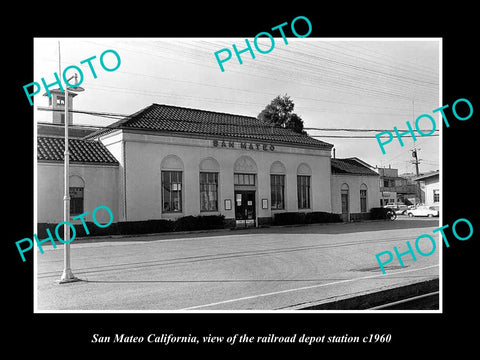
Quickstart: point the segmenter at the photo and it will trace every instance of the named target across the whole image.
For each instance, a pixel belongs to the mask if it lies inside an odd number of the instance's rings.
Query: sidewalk
[[[418,218],[398,217],[395,221],[385,220],[366,220],[359,222],[322,223],[306,224],[283,225],[229,229],[215,229],[157,233],[96,236],[87,236],[75,238],[74,242],[79,242],[86,243],[90,242],[121,241],[128,239],[128,241],[139,241],[158,240],[215,236],[219,236],[239,234],[254,234],[277,233],[309,233],[313,231],[320,233],[345,232],[360,231],[371,224],[376,224],[378,229],[385,229],[412,228],[438,225],[438,218]]]

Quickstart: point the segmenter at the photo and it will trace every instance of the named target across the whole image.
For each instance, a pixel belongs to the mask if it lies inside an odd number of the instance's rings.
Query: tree
[[[259,119],[270,123],[277,126],[293,130],[295,132],[302,134],[307,134],[303,129],[303,121],[295,112],[293,114],[294,104],[290,97],[286,94],[282,96],[279,95],[275,98],[261,111],[257,117]]]

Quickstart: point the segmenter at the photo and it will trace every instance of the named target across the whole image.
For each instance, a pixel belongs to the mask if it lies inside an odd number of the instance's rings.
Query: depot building
[[[167,105],[153,104],[103,129],[91,129],[71,126],[69,145],[70,153],[70,211],[72,215],[89,211],[100,205],[108,206],[112,210],[115,222],[135,221],[157,219],[171,219],[191,215],[224,215],[227,224],[239,226],[259,226],[270,223],[275,214],[281,212],[333,212],[341,214],[347,221],[367,213],[371,207],[379,206],[379,176],[358,158],[342,159],[331,159],[332,144],[267,123],[251,117]],[[38,125],[37,158],[37,223],[53,223],[63,220],[63,155],[64,139],[63,118]]]

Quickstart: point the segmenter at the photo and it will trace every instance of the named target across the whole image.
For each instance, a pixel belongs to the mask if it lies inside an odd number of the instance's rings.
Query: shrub
[[[273,223],[275,225],[284,225],[301,224],[305,222],[305,213],[293,212],[284,212],[282,213],[278,213],[274,214],[274,218]]]
[[[205,216],[187,216],[179,218],[175,221],[174,226],[174,231],[187,231],[200,230],[219,229],[224,228],[224,215],[207,215]]]
[[[341,222],[342,220],[340,215],[339,214],[324,212],[312,212],[310,213],[306,213],[306,223],[326,223]]]
[[[325,223],[342,222],[341,218],[339,214],[323,212],[311,212],[307,213],[299,212],[286,212],[282,213],[278,213],[274,215],[273,224],[276,225],[283,225],[302,224],[321,223]]]
[[[47,238],[48,235],[46,231],[47,228],[51,230],[50,231],[55,241],[56,241],[55,235],[54,231],[57,224],[43,223],[38,223],[37,226],[37,231],[36,233],[39,240],[41,240]],[[63,236],[63,231],[61,234],[62,238]],[[30,239],[34,240],[33,237]]]
[[[176,219],[174,223],[174,231],[180,231],[197,230],[199,227],[199,222],[196,216],[186,216]]]
[[[117,223],[112,223],[107,227],[103,228],[99,227],[93,222],[84,222],[89,232],[88,235],[83,225],[84,224],[74,224],[76,232],[76,236],[80,237],[91,236],[103,236],[107,235],[118,234]]]
[[[111,223],[108,227],[102,228],[98,227],[95,223],[91,222],[84,222],[89,232],[88,235],[82,223],[78,224],[73,224],[75,231],[75,237],[96,236],[101,236],[118,234],[118,223]],[[44,239],[48,237],[47,229],[49,229],[55,242],[57,240],[55,230],[58,224],[50,223],[37,223],[37,236],[40,240]],[[59,236],[63,239],[64,235],[63,224],[58,230]],[[73,231],[70,231],[70,240],[73,235]]]
[[[122,235],[133,234],[140,234],[157,233],[173,231],[174,222],[171,220],[159,219],[154,220],[138,221],[133,221],[121,222],[117,223],[118,233]]]
[[[77,237],[114,235],[123,235],[146,234],[160,233],[176,231],[208,230],[213,229],[221,229],[225,227],[225,220],[223,215],[209,215],[207,216],[188,216],[179,218],[175,220],[159,219],[139,221],[130,221],[113,223],[105,228],[100,228],[92,222],[84,222],[89,231],[88,235],[82,223],[74,225]],[[37,223],[37,235],[40,240],[48,237],[46,230],[48,228],[56,242],[55,231],[57,224],[45,223]],[[59,235],[63,238],[63,229],[59,230]]]

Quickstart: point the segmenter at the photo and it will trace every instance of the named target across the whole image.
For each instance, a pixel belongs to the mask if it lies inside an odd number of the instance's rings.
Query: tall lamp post
[[[65,139],[64,162],[64,235],[63,239],[65,243],[64,246],[64,268],[59,284],[80,281],[80,279],[74,276],[71,269],[70,252],[70,229],[66,222],[70,222],[70,213],[69,168],[69,122],[68,95],[69,91],[74,92],[83,92],[85,89],[79,86],[73,87],[68,86],[69,81],[73,78],[75,78],[75,84],[77,84],[77,74],[75,74],[66,81],[65,96],[65,119],[64,123],[65,127]]]

